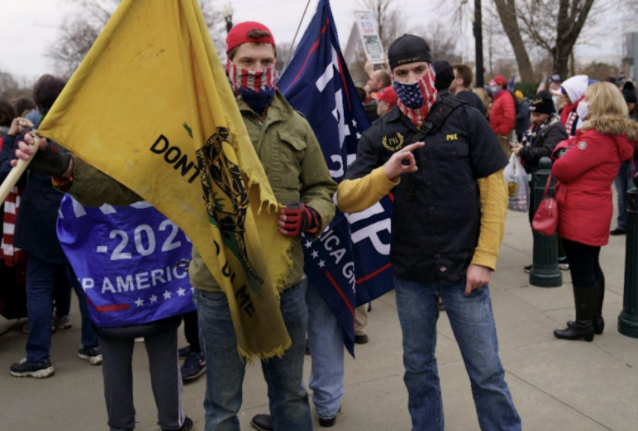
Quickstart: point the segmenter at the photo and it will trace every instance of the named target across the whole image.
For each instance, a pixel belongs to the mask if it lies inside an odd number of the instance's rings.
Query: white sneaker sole
[[[98,365],[102,364],[102,356],[101,354],[97,356],[91,356],[80,354],[78,352],[78,357],[81,359],[86,360],[92,365]]]
[[[40,370],[31,372],[17,373],[11,370],[11,374],[16,377],[32,377],[38,379],[42,379],[47,378],[54,374],[54,370],[53,366]]]

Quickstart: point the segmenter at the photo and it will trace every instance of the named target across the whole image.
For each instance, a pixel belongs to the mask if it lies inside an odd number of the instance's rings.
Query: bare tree
[[[416,27],[409,32],[422,37],[428,42],[431,52],[431,56],[434,61],[441,60],[445,60],[452,64],[458,63],[463,60],[457,51],[457,46],[458,38],[453,29],[441,22],[441,20],[425,26]]]
[[[618,76],[620,71],[618,66],[612,65],[606,63],[598,62],[593,62],[588,65],[578,68],[578,74],[582,74],[586,75],[591,78],[601,81],[605,81],[609,77],[614,76]]]
[[[551,72],[568,76],[570,58],[585,26],[591,27],[595,22],[594,17],[610,10],[621,3],[617,0],[492,0],[502,28],[510,43],[522,80],[526,82],[533,82],[542,72],[534,69],[531,56],[546,58],[538,54],[538,50],[549,53],[553,60]],[[457,15],[463,13],[463,7],[469,0],[455,0],[453,9]],[[449,9],[449,0],[439,2]],[[638,0],[628,0],[635,9]],[[623,11],[627,7],[623,2]],[[489,3],[484,5],[489,8]]]
[[[568,64],[575,45],[587,21],[595,0],[561,0],[547,2],[529,0],[521,2],[518,12],[518,18],[522,25],[522,32],[536,45],[550,53],[554,59],[553,72],[563,76],[568,76]]]
[[[25,97],[32,98],[32,91],[33,83],[26,79],[21,79],[14,77],[11,73],[0,71],[0,100],[5,100],[10,102],[14,99]]]
[[[276,72],[280,75],[288,64],[292,57],[296,48],[292,48],[292,43],[288,42],[277,43],[276,56]]]
[[[503,29],[511,44],[521,76],[521,79],[525,82],[531,82],[534,78],[533,69],[520,29],[517,18],[517,9],[515,0],[493,0],[502,24]],[[537,0],[528,0],[534,2]]]
[[[51,59],[58,73],[68,77],[75,71],[86,55],[121,1],[122,0],[68,0],[76,5],[76,12],[66,18],[61,28],[60,36],[51,46],[46,56]],[[216,0],[199,0],[199,4],[218,53],[224,53],[223,31],[225,23],[219,8],[215,8]]]

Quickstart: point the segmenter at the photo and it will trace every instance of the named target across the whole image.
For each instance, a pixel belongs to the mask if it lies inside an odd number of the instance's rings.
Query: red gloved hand
[[[320,227],[320,215],[313,209],[300,202],[294,202],[292,203],[287,203],[285,208],[280,211],[279,223],[279,231],[284,235],[291,237],[295,237],[300,235],[305,232],[312,234],[317,233]]]

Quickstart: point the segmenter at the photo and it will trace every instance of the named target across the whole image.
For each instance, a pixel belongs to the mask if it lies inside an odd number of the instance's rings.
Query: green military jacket
[[[275,196],[280,204],[299,201],[316,210],[321,217],[322,227],[320,232],[329,225],[335,214],[335,205],[332,198],[337,189],[337,185],[332,179],[327,167],[319,144],[310,126],[303,116],[292,108],[278,91],[263,119],[239,99],[238,102],[248,133],[266,173]],[[73,184],[66,192],[70,194],[83,204],[89,206],[100,206],[106,203],[118,206],[125,206],[143,199],[138,195],[113,179],[74,156]],[[189,272],[191,283],[195,288],[211,291],[221,290],[194,247]],[[295,237],[291,251],[293,266],[286,281],[286,287],[294,286],[301,281],[303,274],[304,257],[300,237]]]

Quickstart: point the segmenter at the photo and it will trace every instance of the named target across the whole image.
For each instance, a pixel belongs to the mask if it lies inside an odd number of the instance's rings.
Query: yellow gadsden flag
[[[291,344],[278,304],[278,296],[292,263],[288,254],[292,241],[278,232],[277,223],[279,207],[250,139],[196,0],[124,0],[67,86],[40,127],[39,134],[63,145],[84,161],[131,189],[176,223],[187,235],[228,298],[240,355],[249,360],[281,355]]]

